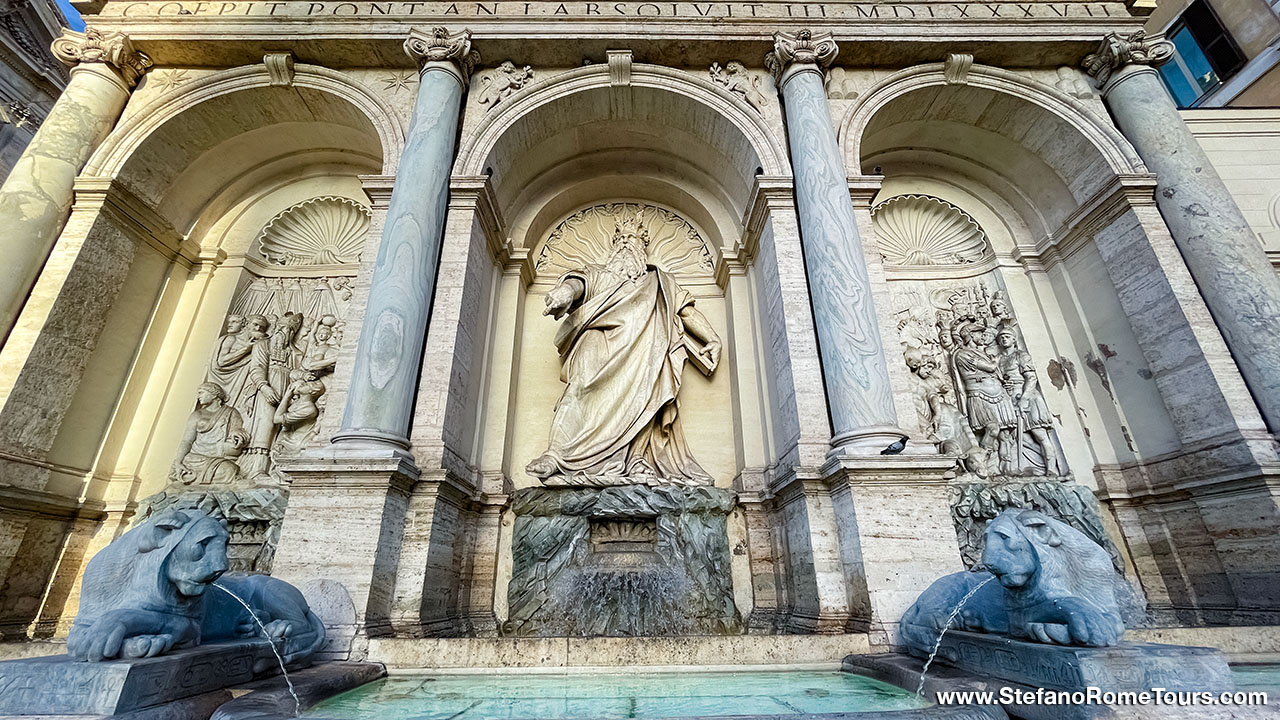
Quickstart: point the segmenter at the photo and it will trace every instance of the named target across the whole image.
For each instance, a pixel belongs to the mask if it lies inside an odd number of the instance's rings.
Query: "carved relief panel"
[[[139,519],[171,506],[216,509],[229,519],[231,538],[229,553],[233,571],[268,571],[286,501],[283,483],[275,469],[276,458],[300,453],[316,436],[345,328],[359,256],[370,220],[370,210],[346,198],[323,196],[297,203],[269,220],[258,235],[255,252],[246,259],[246,274],[228,309],[181,439],[175,451],[167,489],[141,501]]]
[[[1120,568],[1119,554],[1103,529],[1096,499],[1090,490],[1073,482],[1056,427],[1058,422],[1045,399],[1042,383],[1007,291],[995,269],[994,255],[982,228],[972,217],[946,200],[922,195],[900,195],[879,203],[872,211],[878,244],[889,277],[895,319],[905,363],[911,371],[920,426],[941,453],[957,457],[956,479],[952,484],[952,512],[964,561],[971,566],[978,561],[985,524],[1006,508],[1019,507],[1044,511],[1074,526],[1108,549]]]

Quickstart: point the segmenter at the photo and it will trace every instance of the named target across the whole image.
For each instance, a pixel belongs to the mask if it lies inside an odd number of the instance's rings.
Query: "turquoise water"
[[[401,720],[558,719],[669,718],[763,714],[777,715],[911,709],[927,705],[910,693],[889,684],[844,672],[773,671],[747,672],[584,674],[486,674],[390,677],[359,687],[323,702],[303,714],[304,718]]]
[[[1268,698],[1280,698],[1280,664],[1271,664],[1252,664],[1232,665],[1230,669],[1238,690],[1261,690],[1268,692]]]

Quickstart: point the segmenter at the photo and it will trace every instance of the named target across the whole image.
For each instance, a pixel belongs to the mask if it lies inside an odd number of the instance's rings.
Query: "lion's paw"
[[[122,649],[121,656],[129,658],[143,658],[154,657],[169,650],[174,645],[174,636],[170,634],[158,634],[156,635],[140,635],[128,638],[124,641]]]

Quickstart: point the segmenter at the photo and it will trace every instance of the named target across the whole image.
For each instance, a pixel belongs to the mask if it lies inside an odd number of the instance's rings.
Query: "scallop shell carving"
[[[357,262],[363,247],[365,234],[371,222],[372,211],[351,199],[333,196],[321,196],[298,203],[275,216],[262,230],[259,243],[261,255],[273,264],[286,265],[341,264]]]
[[[941,199],[923,195],[901,195],[889,199],[876,206],[872,211],[874,225],[882,258],[887,264],[901,266],[924,266],[965,264],[977,262],[992,254],[985,234],[977,222],[961,209]]]

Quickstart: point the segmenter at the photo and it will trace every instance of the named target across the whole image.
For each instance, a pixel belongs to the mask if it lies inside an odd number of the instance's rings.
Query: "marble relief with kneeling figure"
[[[677,275],[689,266],[710,269],[709,252],[696,230],[669,210],[643,204],[615,203],[588,208],[567,219],[553,232],[540,261],[561,271],[553,288],[545,295],[545,314],[562,323],[554,339],[565,387],[550,420],[549,447],[525,468],[542,486],[516,490],[511,499],[516,518],[513,543],[514,566],[508,593],[510,613],[503,632],[512,635],[656,635],[737,633],[741,624],[733,600],[726,521],[737,500],[732,490],[718,488],[696,459],[684,433],[680,411],[682,379],[687,362],[709,376],[720,364],[722,341]]]
[[[898,195],[873,207],[873,219],[881,255],[889,275],[894,315],[906,365],[912,374],[919,424],[940,453],[956,457],[956,478],[951,484],[952,514],[964,562],[971,567],[978,562],[986,525],[1006,509],[1037,510],[1071,525],[1107,550],[1117,570],[1123,572],[1123,560],[1103,527],[1099,506],[1091,491],[1073,480],[1056,427],[1008,292],[995,268],[995,257],[984,231],[968,213],[943,199],[922,195]]]
[[[274,217],[259,234],[258,252],[228,309],[221,333],[210,355],[204,381],[196,390],[196,404],[175,455],[167,487],[141,501],[138,519],[144,520],[165,509],[182,508],[215,511],[228,520],[230,535],[229,557],[233,571],[269,572],[287,500],[287,487],[275,466],[276,458],[296,455],[316,440],[325,411],[328,385],[335,368],[363,236],[369,222],[367,209],[345,198],[323,197],[300,202]]]

